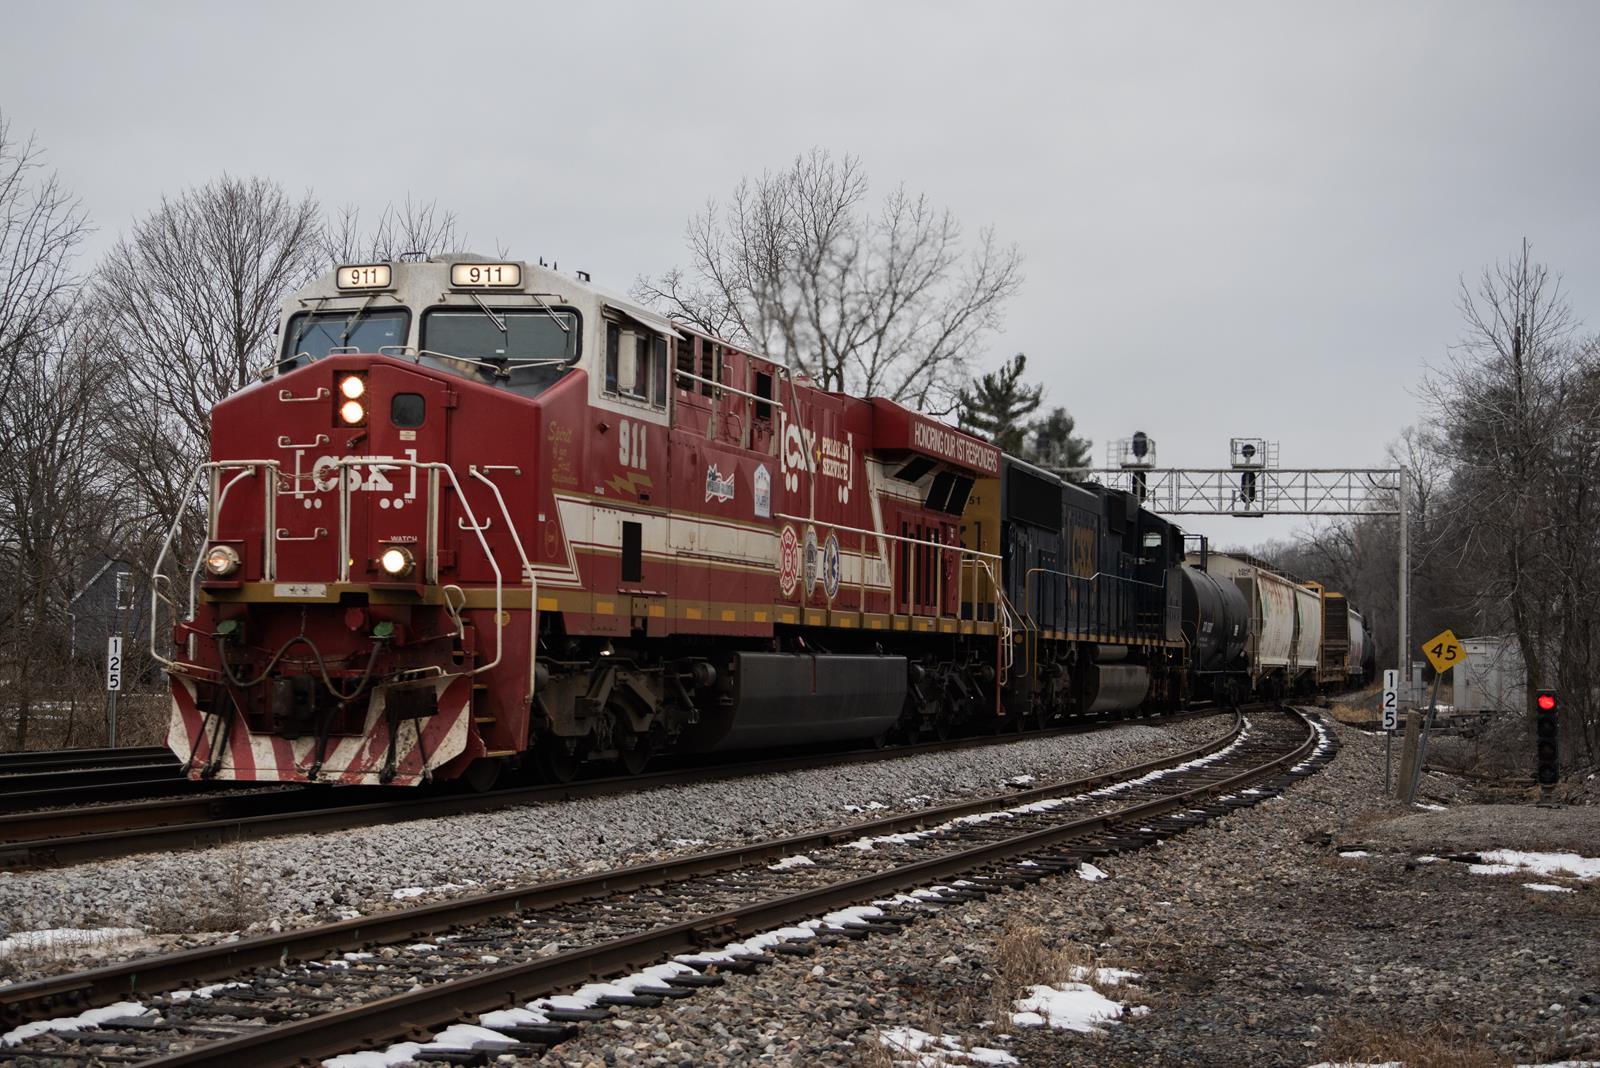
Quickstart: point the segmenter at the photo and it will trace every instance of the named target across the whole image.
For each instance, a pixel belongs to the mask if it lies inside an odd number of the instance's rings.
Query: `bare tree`
[[[363,231],[359,208],[348,204],[327,222],[323,238],[324,253],[329,263],[388,262],[409,258],[419,258],[459,250],[463,238],[459,232],[457,214],[439,207],[436,201],[414,202],[408,194],[403,205],[387,204],[370,231]]]
[[[0,397],[7,394],[19,370],[18,357],[31,347],[42,345],[64,319],[70,297],[79,283],[71,269],[72,259],[88,229],[85,213],[55,175],[42,172],[41,152],[32,139],[18,143],[11,135],[9,122],[0,112]],[[0,439],[0,453],[6,443]]]
[[[1594,662],[1600,650],[1600,553],[1597,448],[1600,444],[1600,346],[1578,337],[1576,321],[1557,275],[1536,262],[1526,241],[1508,261],[1485,271],[1475,285],[1462,284],[1460,306],[1467,332],[1445,366],[1432,372],[1428,385],[1443,455],[1452,475],[1438,515],[1456,531],[1458,568],[1473,577],[1474,603],[1482,618],[1494,620],[1517,637],[1531,689],[1554,685],[1566,692],[1572,740],[1581,742],[1591,762],[1600,757],[1600,713],[1594,703]]]
[[[69,605],[85,571],[104,562],[111,531],[108,505],[118,488],[108,479],[103,413],[106,375],[89,321],[79,316],[18,353],[15,386],[0,404],[0,419],[7,428],[12,445],[6,464],[0,466],[0,605],[0,664],[13,738],[18,748],[27,746],[33,712],[42,693],[60,690],[66,679],[72,619]]]
[[[808,375],[824,388],[884,396],[921,408],[950,404],[965,381],[969,363],[1000,325],[1004,306],[1021,284],[1020,255],[1015,246],[1002,246],[988,228],[969,249],[955,216],[899,185],[873,211],[866,206],[868,183],[858,158],[812,149],[783,170],[739,182],[724,208],[712,200],[688,225],[689,266],[634,283],[634,297],[699,328],[749,346]]]
[[[121,353],[122,385],[129,408],[158,411],[179,439],[172,444],[189,457],[199,458],[208,433],[210,411],[217,401],[247,384],[268,363],[283,297],[321,268],[318,205],[310,196],[294,202],[279,185],[265,179],[224,177],[163,203],[115,245],[102,267],[95,284],[96,307],[107,323],[108,342]]]

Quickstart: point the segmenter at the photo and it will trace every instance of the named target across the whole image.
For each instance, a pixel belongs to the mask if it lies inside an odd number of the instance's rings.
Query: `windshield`
[[[493,309],[492,317],[482,307],[438,309],[427,312],[423,318],[422,348],[430,351],[494,363],[513,363],[536,361],[570,361],[578,355],[577,316],[572,313],[559,311],[552,313],[534,309]]]
[[[384,346],[405,346],[410,314],[405,308],[361,311],[349,310],[297,314],[289,320],[284,342],[283,361],[285,368],[296,366],[327,356],[334,348],[345,348],[364,353],[376,353]]]

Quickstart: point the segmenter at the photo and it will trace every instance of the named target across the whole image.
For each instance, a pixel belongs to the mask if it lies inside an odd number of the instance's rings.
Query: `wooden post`
[[[1411,709],[1406,713],[1405,729],[1400,770],[1396,783],[1395,796],[1402,799],[1409,790],[1411,779],[1416,770],[1416,766],[1421,720],[1424,713],[1416,709]]]

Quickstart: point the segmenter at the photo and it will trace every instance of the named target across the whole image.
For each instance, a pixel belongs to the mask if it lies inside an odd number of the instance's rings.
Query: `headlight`
[[[205,559],[205,569],[211,577],[222,578],[232,575],[239,569],[241,560],[237,551],[229,545],[215,545],[207,553]]]
[[[366,414],[365,407],[357,400],[348,400],[340,406],[339,413],[341,420],[345,423],[352,426],[360,424],[365,420]]]
[[[410,551],[406,548],[397,546],[386,549],[380,556],[378,562],[381,569],[391,577],[401,578],[411,573],[414,566],[414,559]]]
[[[348,400],[357,400],[363,396],[365,392],[364,380],[358,375],[350,375],[341,380],[339,386],[341,394]]]

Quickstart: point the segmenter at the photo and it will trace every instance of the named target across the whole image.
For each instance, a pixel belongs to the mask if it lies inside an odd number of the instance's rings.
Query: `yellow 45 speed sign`
[[[1464,648],[1451,630],[1447,629],[1424,643],[1423,651],[1436,671],[1441,674],[1465,660],[1466,656]]]

